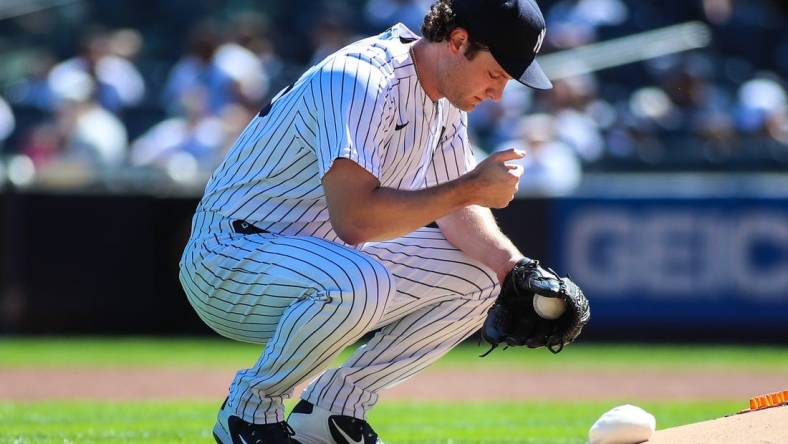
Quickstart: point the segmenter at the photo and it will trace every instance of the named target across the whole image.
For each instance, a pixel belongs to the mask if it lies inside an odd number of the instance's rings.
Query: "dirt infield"
[[[383,395],[384,399],[467,400],[558,400],[563,399],[586,400],[674,400],[741,399],[743,403],[751,396],[784,388],[788,377],[785,372],[767,372],[751,373],[695,371],[672,372],[662,371],[643,371],[628,373],[609,371],[516,371],[501,369],[477,370],[460,370],[428,369],[405,383],[390,389]],[[222,399],[235,372],[231,369],[165,369],[159,368],[117,369],[74,368],[52,369],[0,369],[0,399],[13,400],[93,399],[100,400],[195,399]],[[520,381],[517,385],[510,381]]]
[[[788,444],[788,407],[777,407],[764,410],[738,415],[657,431],[648,444],[742,444],[746,443],[761,444]]]
[[[609,371],[516,371],[500,369],[466,370],[429,369],[406,382],[385,392],[384,399],[397,399],[442,401],[447,400],[612,400],[685,400],[742,399],[742,405],[751,396],[784,388],[788,377],[785,372],[762,373],[691,371],[643,371],[628,373]],[[233,369],[186,369],[138,368],[132,369],[60,368],[56,369],[26,368],[0,369],[0,400],[23,401],[50,400],[123,400],[222,399],[234,374]],[[658,431],[648,444],[784,444],[788,443],[788,406]],[[522,381],[514,385],[510,381]]]

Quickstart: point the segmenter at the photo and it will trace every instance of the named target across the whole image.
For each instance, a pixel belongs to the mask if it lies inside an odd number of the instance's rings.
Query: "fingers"
[[[524,171],[522,164],[508,164],[504,162],[521,159],[526,155],[525,151],[514,149],[507,149],[507,150],[496,152],[494,160],[496,162],[503,162],[503,166],[507,169],[508,173],[517,178],[521,177]]]
[[[490,156],[496,161],[501,162],[505,162],[505,161],[522,159],[526,155],[525,151],[520,150],[511,148],[506,150],[500,151],[494,153]]]
[[[519,191],[519,183],[524,173],[524,166],[516,160],[522,159],[525,155],[525,151],[514,149],[508,149],[503,151],[496,152],[490,155],[475,168],[473,177],[478,185],[477,190],[481,198],[476,204],[490,208],[505,208]]]
[[[524,168],[522,165],[516,164],[506,164],[507,170],[508,168],[508,173],[518,178],[520,178],[524,172]]]

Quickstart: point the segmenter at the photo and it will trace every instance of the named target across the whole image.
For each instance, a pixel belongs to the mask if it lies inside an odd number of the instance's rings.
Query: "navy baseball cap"
[[[521,83],[535,89],[551,89],[552,84],[535,60],[535,56],[540,50],[545,34],[545,21],[537,4],[532,0],[453,0],[452,5],[456,23],[469,32],[471,39],[487,47],[495,59],[510,76]]]

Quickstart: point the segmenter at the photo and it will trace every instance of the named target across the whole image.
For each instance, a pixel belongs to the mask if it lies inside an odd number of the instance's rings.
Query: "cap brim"
[[[553,85],[535,59],[528,67],[518,80],[521,83],[527,86],[535,89],[544,90],[552,89]]]

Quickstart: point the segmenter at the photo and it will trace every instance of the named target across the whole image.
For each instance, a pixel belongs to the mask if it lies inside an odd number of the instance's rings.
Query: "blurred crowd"
[[[19,12],[0,3],[0,159],[19,183],[38,175],[55,177],[64,184],[100,174],[120,174],[124,171],[157,171],[183,184],[203,180],[218,163],[243,127],[281,88],[295,79],[305,68],[349,42],[402,21],[417,33],[430,0],[300,0],[261,2],[234,0],[161,1],[105,0],[62,2],[35,0],[31,4],[41,6]],[[788,170],[788,8],[776,0],[680,0],[669,1],[617,0],[540,0],[549,31],[541,53],[548,54],[689,21],[704,21],[712,30],[710,46],[560,79],[550,93],[535,92],[511,82],[502,101],[482,103],[469,117],[472,140],[482,154],[513,145],[527,149],[524,192],[555,195],[569,193],[579,184],[583,171]]]

